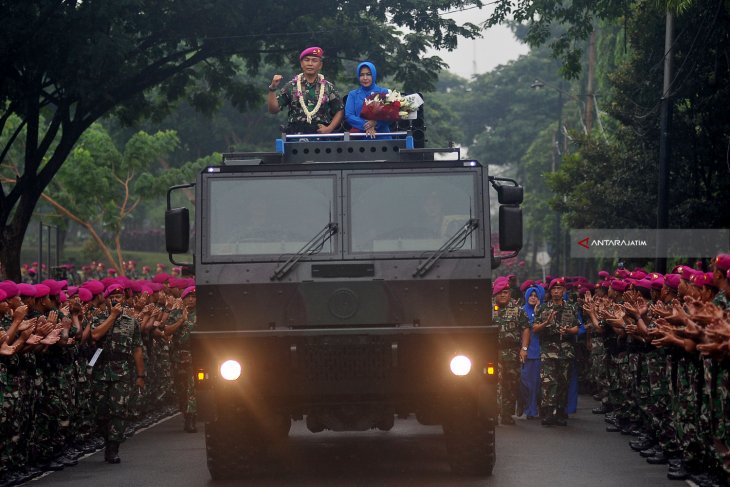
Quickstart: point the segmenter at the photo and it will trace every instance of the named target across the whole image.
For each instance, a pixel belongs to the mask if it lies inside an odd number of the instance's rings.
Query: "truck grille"
[[[307,382],[314,383],[348,381],[383,381],[388,377],[394,365],[396,352],[391,344],[391,340],[386,340],[382,337],[360,336],[343,336],[339,337],[320,337],[307,340],[297,345],[296,354],[297,369],[301,375],[301,379]]]

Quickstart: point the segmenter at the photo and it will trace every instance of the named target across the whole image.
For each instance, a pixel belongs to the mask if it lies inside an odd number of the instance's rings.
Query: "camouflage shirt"
[[[190,344],[191,334],[196,322],[195,311],[190,311],[188,317],[188,318],[176,331],[173,335],[171,347],[172,349],[171,359],[173,363],[181,364],[190,363],[191,361]]]
[[[313,110],[317,104],[320,90],[320,82],[309,83],[306,79],[302,77],[302,92],[298,93],[296,77],[281,88],[276,98],[281,110],[288,108],[288,115],[287,120],[290,126],[297,124],[307,124],[307,117],[300,103],[300,97],[303,96],[308,110]],[[318,124],[329,125],[335,114],[343,109],[342,99],[333,84],[323,79],[324,96],[325,100],[321,105],[317,112],[312,115],[311,123],[315,129]]]
[[[553,311],[557,311],[555,317],[539,332],[541,348],[541,358],[546,359],[570,359],[574,357],[574,342],[573,335],[565,335],[561,338],[560,331],[560,326],[573,327],[578,325],[576,310],[573,304],[564,302],[556,306],[551,300],[539,309],[539,312],[535,319],[535,324],[545,322]]]
[[[730,303],[726,294],[724,290],[718,292],[713,299],[713,304],[714,304],[725,309],[730,310]]]
[[[128,380],[132,374],[132,355],[135,349],[142,346],[140,327],[137,321],[129,315],[122,313],[117,318],[109,331],[97,342],[97,346],[103,350],[97,363],[94,367],[94,379],[110,381]],[[107,319],[108,314],[101,314],[92,320],[92,331]]]
[[[493,323],[499,327],[499,335],[500,359],[517,359],[521,343],[522,335],[525,329],[529,328],[529,321],[524,310],[512,300],[506,307],[497,307],[493,313]]]

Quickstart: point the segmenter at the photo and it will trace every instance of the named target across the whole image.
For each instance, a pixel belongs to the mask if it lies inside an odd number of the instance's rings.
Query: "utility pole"
[[[584,120],[586,131],[590,134],[592,128],[593,116],[594,86],[596,55],[596,50],[595,46],[596,40],[596,32],[595,29],[591,32],[589,43],[588,54],[588,67],[586,93],[586,100],[584,108]]]
[[[667,11],[666,17],[663,84],[661,102],[659,153],[658,180],[657,248],[656,263],[656,271],[660,273],[666,273],[667,266],[666,245],[661,236],[661,230],[667,228],[668,222],[668,203],[669,167],[671,156],[671,131],[672,113],[671,86],[673,65],[672,61],[673,57],[672,49],[673,39],[674,21],[671,12]]]

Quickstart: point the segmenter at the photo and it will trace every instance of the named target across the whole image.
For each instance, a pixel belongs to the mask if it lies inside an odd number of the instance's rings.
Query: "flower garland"
[[[324,95],[324,90],[325,80],[323,74],[318,74],[320,86],[317,103],[311,112],[309,111],[305,102],[302,90],[302,82],[303,74],[300,73],[296,78],[297,96],[298,94],[300,104],[307,118],[307,123],[312,123],[312,118],[319,110],[325,98]]]

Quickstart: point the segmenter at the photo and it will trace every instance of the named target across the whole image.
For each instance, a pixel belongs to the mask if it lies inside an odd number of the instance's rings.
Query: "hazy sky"
[[[515,59],[520,55],[528,52],[529,48],[515,39],[510,29],[501,25],[482,32],[482,37],[474,40],[459,39],[458,48],[451,52],[445,51],[435,51],[449,66],[449,70],[468,79],[474,74],[480,74],[491,70],[498,65],[503,64]],[[458,23],[471,22],[478,25],[482,23],[487,19],[489,10],[485,9],[472,9],[446,15]]]

